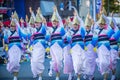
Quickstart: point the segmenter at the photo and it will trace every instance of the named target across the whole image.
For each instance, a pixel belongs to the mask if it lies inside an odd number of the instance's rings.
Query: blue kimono
[[[4,37],[5,43],[8,43],[8,49],[10,49],[13,45],[17,45],[19,48],[23,48],[22,47],[21,43],[22,39],[20,35],[20,32],[19,34],[17,30],[11,31],[13,30],[6,30],[4,34]]]
[[[48,34],[46,36],[46,40],[49,41],[50,41],[50,46],[52,46],[56,41],[61,47],[62,49],[63,45],[63,37],[65,34],[65,32],[64,27],[57,27],[55,28],[53,27],[48,29]]]
[[[80,29],[78,30],[73,30],[72,28],[71,32],[72,34],[71,39],[71,43],[72,41],[71,47],[73,47],[77,44],[79,44],[83,50],[84,48],[84,43],[85,31],[84,27],[80,27]]]
[[[108,29],[100,28],[98,27],[95,31],[96,36],[97,40],[97,46],[98,48],[102,45],[106,46],[109,51],[110,49],[110,44],[109,40],[113,33],[113,31],[110,27],[109,25],[107,28]]]
[[[117,44],[120,37],[120,30],[118,28],[117,30],[113,29],[114,31],[110,39],[110,44],[111,48],[117,50],[118,52],[118,44]]]
[[[31,34],[31,40],[30,45],[34,45],[38,42],[40,42],[44,47],[45,49],[46,45],[46,40],[45,39],[46,33],[46,29],[45,25],[42,24],[41,27],[37,28],[33,28]],[[30,34],[29,33],[29,35],[30,35]]]

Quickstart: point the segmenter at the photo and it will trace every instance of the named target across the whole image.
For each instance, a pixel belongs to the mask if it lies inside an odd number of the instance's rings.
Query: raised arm
[[[53,9],[54,11],[54,12],[57,16],[59,20],[59,24],[61,28],[62,27],[64,26],[61,18],[59,14],[56,6],[55,5]]]
[[[34,19],[35,22],[35,15],[32,9],[32,7],[29,7],[29,11],[31,14],[31,15]]]

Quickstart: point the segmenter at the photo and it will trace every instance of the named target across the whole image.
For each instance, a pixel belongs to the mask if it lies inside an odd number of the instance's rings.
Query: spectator
[[[3,26],[2,22],[0,22],[0,57],[5,57],[5,54],[3,48],[4,43],[3,36],[4,36],[2,28]]]

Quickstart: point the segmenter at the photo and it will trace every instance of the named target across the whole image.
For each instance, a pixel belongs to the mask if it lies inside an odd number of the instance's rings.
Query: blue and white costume
[[[73,68],[73,64],[72,57],[70,52],[71,46],[71,41],[70,37],[71,33],[70,35],[70,29],[67,30],[66,28],[65,31],[66,29],[66,34],[64,36],[64,48],[63,49],[64,59],[63,63],[64,61],[64,68],[63,72],[66,74],[72,74],[74,70]]]
[[[23,46],[24,53],[27,49],[27,46],[29,42],[29,38],[30,40],[29,35],[30,34],[29,27],[27,26],[25,27],[23,23],[21,23],[21,27],[19,27],[19,32],[23,34],[21,34],[19,35],[22,36]],[[21,35],[25,35],[23,36]]]
[[[63,26],[58,26],[60,27],[53,28],[55,27],[49,28],[50,36],[50,52],[52,59],[50,63],[50,70],[52,70],[52,69],[56,72],[60,72],[61,67],[62,67],[63,53],[63,41],[62,37],[63,37],[65,33],[64,28]]]
[[[110,39],[110,44],[111,50],[110,48],[111,55],[110,63],[111,62],[110,68],[114,70],[116,67],[118,56],[118,48],[119,48],[118,44],[117,44],[120,37],[120,31],[116,25],[114,18],[112,18],[112,23],[110,24],[114,24],[111,26],[114,26],[113,30],[114,32]]]
[[[98,27],[95,31],[96,36],[97,34],[98,39],[97,46],[97,50],[98,58],[96,60],[99,70],[102,75],[109,72],[110,68],[109,69],[110,65],[110,44],[109,39],[113,33],[113,31],[110,27],[110,26],[106,24],[105,27],[106,28],[102,28]],[[102,16],[101,14],[101,18],[104,18]]]
[[[96,37],[95,37],[93,32],[91,31],[93,30],[89,30],[87,31],[86,31],[84,40],[85,44],[86,47],[84,48],[86,49],[85,52],[85,58],[84,65],[83,65],[85,69],[84,70],[84,74],[85,74],[90,77],[93,77],[96,66],[96,56],[97,58],[95,51],[94,52],[94,48],[96,45]]]
[[[33,49],[31,52],[31,69],[34,77],[38,77],[36,76],[40,74],[44,71],[44,65],[45,51],[45,40],[46,30],[44,25],[42,24],[41,23],[41,27],[37,28],[33,28],[32,31],[31,42],[30,46],[31,45]]]
[[[22,51],[21,38],[20,34],[17,29],[13,31],[9,30],[6,30],[4,34],[4,39],[8,44],[8,56],[9,58],[8,59],[7,70],[12,73],[14,72],[18,72],[20,67],[20,63],[19,65],[21,57],[22,53],[23,55]],[[17,22],[15,22],[16,24],[15,26],[20,26],[18,25],[17,24],[20,24]]]
[[[52,73],[53,69],[56,73],[60,73],[60,69],[62,68],[63,52],[63,37],[65,33],[65,32],[62,21],[58,13],[58,11],[54,11],[52,18],[52,21],[55,21],[59,24],[56,25],[52,25],[55,27],[49,27],[48,29],[48,33],[46,37],[50,42],[50,54],[52,58],[52,60],[50,62],[50,67],[49,76],[52,76]],[[56,79],[57,80],[60,78],[57,76]]]
[[[95,25],[92,25],[92,20],[88,12],[85,22],[85,28],[86,26],[85,33],[84,43],[85,45],[85,58],[83,66],[84,66],[84,75],[88,76],[89,80],[92,80],[94,73],[96,65],[96,54],[94,50],[95,45],[96,47],[97,38],[94,34],[93,26]]]
[[[77,19],[80,21],[80,26],[78,30],[76,30],[72,29],[71,32],[71,43],[72,41],[71,46],[71,52],[73,63],[73,67],[76,74],[82,74],[83,72],[83,62],[85,57],[84,56],[84,51],[85,53],[84,48],[84,44],[85,30],[83,24],[82,26],[82,21],[80,20],[78,16],[73,17]]]

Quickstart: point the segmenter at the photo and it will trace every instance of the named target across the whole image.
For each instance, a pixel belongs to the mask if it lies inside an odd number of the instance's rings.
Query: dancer
[[[44,66],[45,52],[45,39],[46,31],[45,27],[43,23],[43,20],[42,15],[39,10],[41,9],[38,8],[35,20],[35,28],[32,28],[31,44],[32,48],[31,55],[31,68],[33,75],[33,77],[35,77],[39,76],[39,79],[37,80],[42,80],[42,74],[44,70]]]
[[[62,21],[58,13],[56,6],[55,5],[53,15],[52,16],[52,20],[51,18],[52,22],[52,26],[54,27],[50,28],[49,27],[49,31],[51,36],[49,37],[51,37],[50,44],[50,52],[52,59],[50,62],[50,67],[49,76],[52,76],[52,71],[54,70],[56,73],[56,80],[59,80],[60,73],[60,69],[62,68],[63,52],[63,43],[62,36],[64,36],[65,32]]]
[[[110,70],[109,65],[110,67],[110,44],[109,39],[113,33],[113,31],[109,25],[109,24],[106,23],[106,20],[103,13],[100,17],[100,19],[98,21],[99,26],[98,27],[95,31],[95,32],[98,36],[98,40],[97,44],[98,48],[97,46],[97,52],[98,58],[96,60],[99,70],[102,75],[104,75],[104,80],[107,80],[108,74]]]
[[[70,51],[71,47],[70,34],[71,36],[70,29],[71,25],[69,25],[73,23],[71,21],[69,16],[66,20],[66,25],[64,26],[65,28],[66,33],[64,37],[65,37],[64,40],[64,46],[63,50],[64,58],[64,74],[69,74],[68,80],[72,80],[73,78],[73,71],[74,73],[73,64],[72,57]]]
[[[83,68],[84,56],[84,41],[83,41],[85,34],[85,30],[83,25],[83,21],[80,19],[76,10],[74,10],[74,18],[72,24],[73,24],[71,32],[72,40],[71,49],[71,53],[73,62],[73,66],[74,70],[77,75],[77,80],[80,80],[80,76],[83,72]]]
[[[19,62],[20,64],[21,55],[23,54],[22,51],[21,40],[20,33],[18,31],[19,22],[17,21],[13,13],[12,18],[10,25],[10,30],[6,30],[4,35],[4,39],[6,42],[7,44],[8,42],[8,57],[7,70],[14,75],[14,79],[12,80],[17,80],[18,73],[19,71],[20,66]]]
[[[88,76],[89,80],[92,80],[94,78],[94,74],[96,65],[96,53],[94,52],[94,48],[96,45],[96,39],[94,35],[94,32],[91,30],[93,25],[92,24],[92,20],[90,15],[88,12],[85,22],[86,31],[85,36],[84,42],[85,40],[85,57],[84,66],[85,70],[84,68],[84,74]]]
[[[116,79],[115,75],[116,71],[116,66],[118,57],[119,57],[118,53],[118,49],[119,47],[117,43],[117,42],[120,37],[120,31],[117,26],[114,18],[113,17],[112,15],[112,20],[110,24],[111,28],[113,29],[114,33],[110,39],[110,44],[111,50],[110,48],[111,56],[110,62],[111,62],[110,68],[112,71],[112,75],[111,80],[115,80]]]

